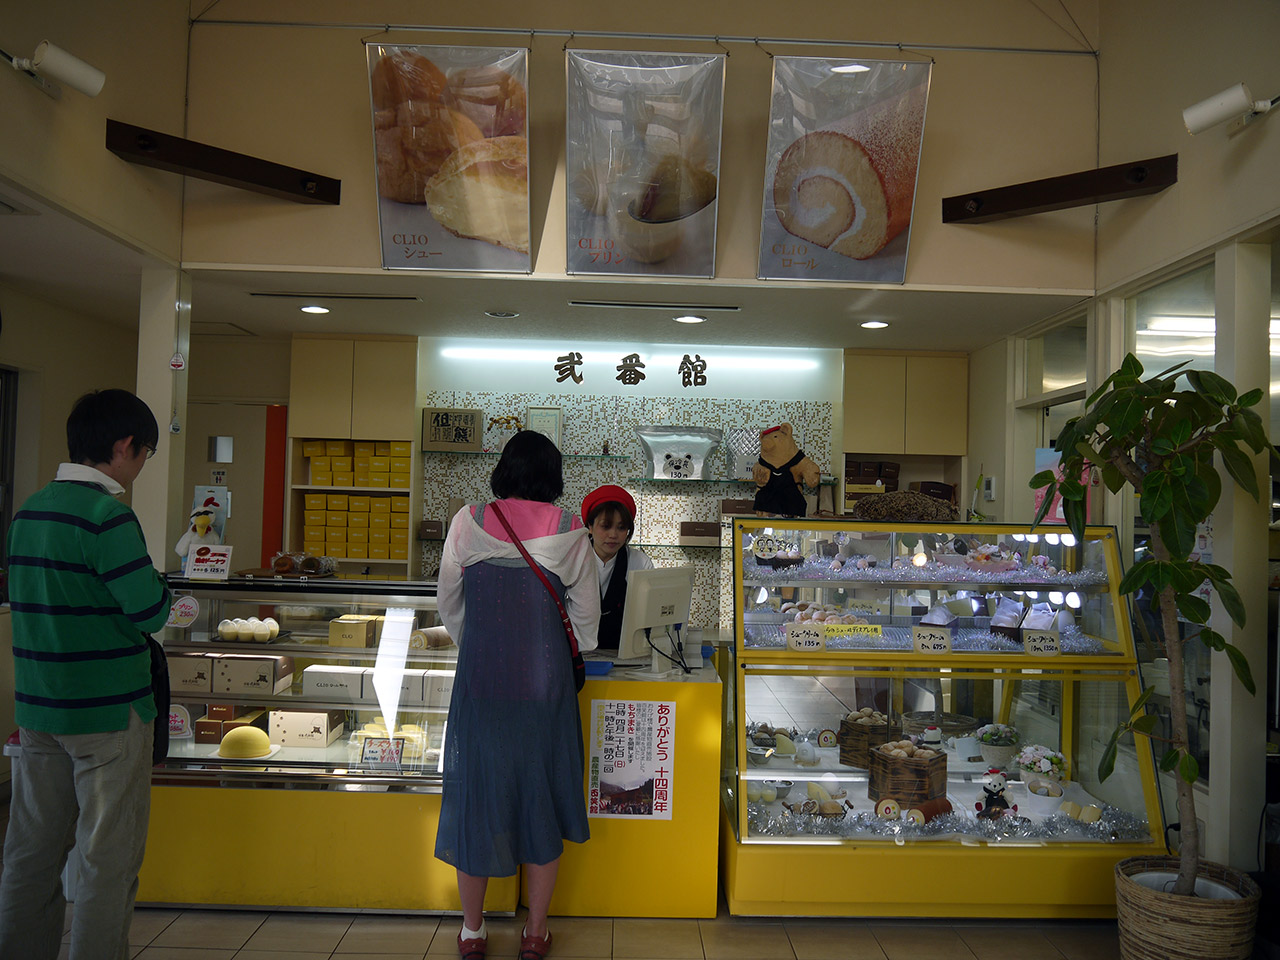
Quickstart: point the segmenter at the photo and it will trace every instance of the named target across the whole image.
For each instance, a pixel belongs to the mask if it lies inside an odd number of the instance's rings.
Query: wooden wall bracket
[[[944,223],[982,223],[1108,201],[1157,193],[1177,182],[1177,154],[1164,156],[944,198],[942,202],[942,219]]]
[[[111,119],[106,120],[106,148],[122,159],[138,164],[248,190],[300,203],[339,205],[340,201],[340,180]]]

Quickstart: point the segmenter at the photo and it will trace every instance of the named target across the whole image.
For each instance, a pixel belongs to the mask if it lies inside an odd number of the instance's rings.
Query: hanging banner
[[[658,54],[576,50],[567,52],[567,196],[566,201],[567,273],[578,274],[683,276],[709,278],[714,276],[717,198],[724,80],[724,55]]]
[[[775,57],[765,179],[758,278],[897,283],[903,283],[931,67],[931,63],[791,57]]]
[[[530,272],[525,48],[367,45],[372,105],[382,259],[384,268]]]
[[[588,749],[588,816],[594,818],[645,818],[655,820],[671,820],[674,777],[674,730],[676,706],[674,702],[617,700],[591,700],[590,738]]]

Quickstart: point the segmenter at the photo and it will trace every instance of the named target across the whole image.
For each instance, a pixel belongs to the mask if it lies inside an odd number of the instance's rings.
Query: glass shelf
[[[469,457],[483,456],[496,457],[501,456],[502,451],[422,451],[423,456],[432,456],[447,455]],[[562,459],[589,460],[631,460],[631,455],[599,454],[570,454],[562,452]]]
[[[634,477],[621,482],[631,484],[654,483],[689,484],[695,483],[706,484],[754,484],[754,480],[748,479],[726,478],[711,479],[691,478],[679,479],[664,477]]]
[[[632,543],[628,545],[641,548],[676,549],[711,550],[721,550],[728,549],[728,545],[724,544],[695,544],[661,543]]]

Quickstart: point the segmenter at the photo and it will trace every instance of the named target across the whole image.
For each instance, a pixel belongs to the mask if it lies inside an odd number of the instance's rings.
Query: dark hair
[[[615,524],[629,530],[629,535],[634,532],[634,519],[626,506],[617,500],[603,502],[590,509],[586,519],[586,527],[591,528],[597,520],[604,515],[606,520],[616,517]]]
[[[563,492],[562,459],[560,452],[553,442],[544,435],[535,431],[522,430],[513,435],[506,443],[501,457],[492,474],[490,483],[493,493],[500,498],[510,497],[550,503],[560,498]]]
[[[66,427],[69,458],[72,463],[109,463],[112,459],[115,442],[132,436],[135,456],[145,447],[154,448],[158,441],[158,425],[149,407],[133,393],[122,389],[106,389],[85,394],[77,400],[67,420]]]

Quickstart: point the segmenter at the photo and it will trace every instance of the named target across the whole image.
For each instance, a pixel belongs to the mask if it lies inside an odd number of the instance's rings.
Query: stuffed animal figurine
[[[991,768],[982,778],[984,796],[983,800],[975,803],[978,819],[994,819],[1009,813],[1016,813],[1017,805],[1011,807],[1005,795],[1007,779],[999,769]]]
[[[799,449],[793,437],[792,427],[789,422],[761,431],[761,453],[757,463],[753,468],[753,478],[757,486],[754,507],[755,513],[760,516],[773,515],[804,517],[807,511],[807,505],[799,484],[815,488],[820,480],[819,466]]]
[[[180,557],[185,560],[192,546],[196,545],[221,544],[221,537],[213,526],[214,511],[206,506],[198,506],[190,514],[191,525],[175,546],[175,552]]]

